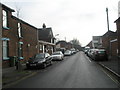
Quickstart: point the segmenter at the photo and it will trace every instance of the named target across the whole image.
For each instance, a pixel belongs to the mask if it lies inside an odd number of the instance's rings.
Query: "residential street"
[[[75,54],[74,55],[65,57],[66,58],[62,61],[57,62],[59,63],[53,64],[53,65],[48,67],[44,70],[39,70],[41,71],[37,74],[31,77],[21,81],[22,82],[17,83],[13,86],[10,87],[15,88],[116,88],[118,87],[116,83],[109,77],[107,75],[101,67],[93,61],[91,61],[83,52],[79,52]]]

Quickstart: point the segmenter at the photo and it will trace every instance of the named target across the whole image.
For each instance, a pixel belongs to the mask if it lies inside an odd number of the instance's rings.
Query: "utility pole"
[[[108,50],[107,48],[108,52],[108,55],[110,58],[111,54],[111,47],[110,38],[109,34],[108,35]],[[109,17],[108,12],[108,8],[106,8],[107,19],[107,23],[108,33],[109,33],[110,29],[109,31]]]
[[[108,30],[109,32],[109,19],[108,12],[108,8],[106,8],[107,20],[107,24]]]

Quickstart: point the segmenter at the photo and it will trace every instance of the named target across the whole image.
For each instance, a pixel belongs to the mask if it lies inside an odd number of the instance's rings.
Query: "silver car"
[[[62,52],[61,51],[58,51],[54,52],[51,56],[53,61],[54,60],[63,60],[64,56]]]

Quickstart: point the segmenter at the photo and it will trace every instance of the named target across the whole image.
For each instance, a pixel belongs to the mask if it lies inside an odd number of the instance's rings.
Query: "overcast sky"
[[[65,36],[66,37],[66,41],[69,41],[73,39],[73,38],[77,38],[83,46],[84,46],[89,43],[92,39],[92,36],[96,36],[103,35],[107,30],[106,7],[108,7],[109,11],[109,18],[110,30],[115,31],[116,31],[116,25],[114,22],[118,17],[118,1],[120,0],[0,0],[2,3],[15,10],[18,8],[20,9],[20,18],[25,21],[34,26],[38,28],[42,28],[42,24],[45,23],[47,27],[52,27],[53,33],[54,35],[58,34],[60,35],[55,37],[58,38],[61,40],[65,40]],[[13,14],[16,15],[16,13]]]

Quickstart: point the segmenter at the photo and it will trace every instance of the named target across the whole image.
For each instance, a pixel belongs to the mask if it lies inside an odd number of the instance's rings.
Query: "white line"
[[[89,62],[91,62],[90,58],[89,60],[88,58]]]
[[[90,58],[86,56],[89,61],[90,62],[91,62]]]

